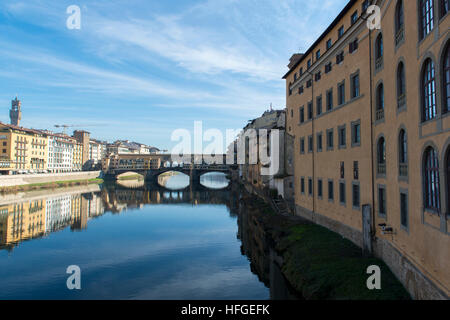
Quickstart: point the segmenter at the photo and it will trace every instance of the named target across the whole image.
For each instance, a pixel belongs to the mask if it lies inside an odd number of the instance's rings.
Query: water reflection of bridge
[[[230,201],[230,187],[217,190],[213,189],[209,189],[201,185],[191,186],[178,190],[171,190],[156,184],[145,184],[139,187],[135,187],[132,189],[115,184],[115,185],[106,185],[102,192],[102,196],[107,210],[114,212],[119,212],[126,208],[132,208],[141,207],[145,205],[183,204],[201,205],[202,204],[217,204],[228,205]]]

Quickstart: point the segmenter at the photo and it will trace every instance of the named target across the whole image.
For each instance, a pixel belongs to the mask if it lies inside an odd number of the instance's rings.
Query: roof
[[[336,25],[340,22],[344,15],[348,13],[348,12],[352,7],[358,0],[349,0],[349,1],[342,11],[339,14],[327,28],[320,36],[309,48],[303,55],[294,65],[283,77],[282,79],[286,79],[294,69],[304,61],[318,44],[325,38]]]
[[[0,122],[0,126],[13,130],[21,131],[24,132],[32,134],[37,134],[46,135],[47,133],[41,130],[31,129],[13,125],[11,124],[7,124]]]

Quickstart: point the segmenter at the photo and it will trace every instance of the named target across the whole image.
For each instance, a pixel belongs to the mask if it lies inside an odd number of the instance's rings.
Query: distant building
[[[82,144],[83,148],[82,163],[83,168],[90,158],[90,133],[86,131],[79,130],[75,130],[77,131],[74,131],[73,136],[76,140],[77,142]]]
[[[48,136],[45,132],[38,130],[24,128],[13,125],[4,124],[0,122],[0,174],[27,173],[33,173],[46,171],[48,158],[47,152],[48,140]]]
[[[70,172],[74,170],[74,161],[75,149],[77,144],[76,140],[66,135],[62,134],[48,134],[48,171],[55,173]]]
[[[286,133],[285,127],[286,121],[286,115],[285,110],[268,110],[260,117],[251,121],[244,129],[238,137],[236,145],[236,152],[239,152],[242,139],[246,139],[245,146],[245,164],[239,164],[240,177],[246,181],[261,189],[268,189],[277,190],[278,195],[282,196],[284,199],[293,201],[294,192],[293,169],[293,141]],[[258,136],[261,130],[267,130],[268,135],[273,130],[279,130],[279,140],[277,153],[279,154],[278,162],[278,169],[271,175],[265,175],[261,174],[264,167],[268,168],[268,166],[263,165],[259,157],[260,153],[259,149],[262,145],[261,141],[252,141],[252,128]],[[255,145],[258,156],[257,162],[253,164],[250,153]],[[268,136],[268,152],[271,156],[275,150]]]
[[[12,106],[10,112],[11,125],[19,126],[20,124],[21,119],[22,115],[21,108],[21,102],[16,96],[15,100],[12,100]]]
[[[148,146],[142,143],[132,142],[128,140],[118,140],[113,143],[107,145],[107,153],[110,154],[156,154],[161,151],[157,148]]]

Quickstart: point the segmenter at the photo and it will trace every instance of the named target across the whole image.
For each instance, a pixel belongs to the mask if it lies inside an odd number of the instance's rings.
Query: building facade
[[[368,229],[372,231],[369,245],[375,254],[384,259],[414,298],[448,299],[450,284],[450,201],[449,192],[450,160],[450,56],[450,18],[448,12],[449,0],[389,1],[360,1],[349,2],[327,29],[304,54],[296,54],[290,59],[289,72],[285,75],[287,102],[287,132],[294,137],[295,171],[295,201],[297,214],[337,231],[361,246],[365,246],[363,234],[363,208],[369,208],[370,216]],[[381,29],[368,28],[367,9],[373,3],[381,8]]]
[[[57,173],[72,172],[74,169],[74,160],[76,140],[66,135],[60,134],[48,134],[48,171],[52,173]]]
[[[290,138],[285,129],[286,125],[286,114],[285,110],[268,110],[262,116],[251,121],[243,130],[238,137],[234,145],[234,153],[239,165],[239,172],[240,178],[259,189],[267,189],[276,191],[277,194],[286,200],[293,200],[294,195],[293,164],[293,142]],[[277,163],[270,161],[270,164],[265,164],[266,161],[262,161],[260,153],[264,153],[271,157],[275,155],[275,150],[278,155],[277,159]],[[239,163],[240,155],[240,148],[245,148],[244,154],[245,158],[240,161],[245,163]],[[264,170],[268,170],[271,166],[275,169],[271,172],[267,171],[266,174],[262,174]],[[270,136],[273,130],[277,130],[279,135]],[[261,151],[260,148],[265,146],[266,142],[268,147]],[[256,156],[253,159],[252,154]]]
[[[48,159],[48,136],[44,133],[38,130],[22,128],[17,126],[0,123],[0,174],[29,173],[37,173],[47,171]]]

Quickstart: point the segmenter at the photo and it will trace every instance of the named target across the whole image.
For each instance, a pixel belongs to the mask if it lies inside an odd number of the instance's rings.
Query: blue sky
[[[1,0],[0,5],[0,121],[9,122],[8,109],[16,93],[23,103],[23,116],[21,126],[52,129],[55,124],[74,124],[91,132],[94,137],[104,140],[128,139],[168,149],[177,143],[170,141],[171,133],[178,128],[193,130],[194,121],[203,121],[203,129],[216,128],[223,130],[242,128],[249,120],[261,115],[272,103],[275,108],[285,108],[285,83],[281,78],[287,70],[288,60],[292,53],[305,51],[324,30],[346,4],[347,0],[209,0],[91,0],[87,1],[71,0]],[[81,9],[81,30],[66,29],[66,7],[77,4]]]

